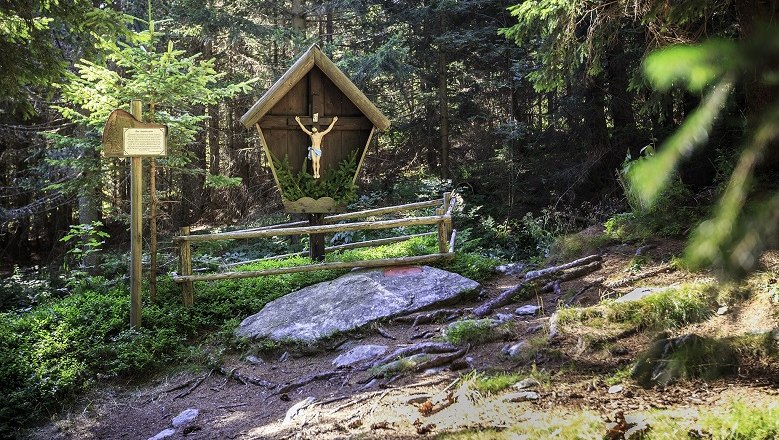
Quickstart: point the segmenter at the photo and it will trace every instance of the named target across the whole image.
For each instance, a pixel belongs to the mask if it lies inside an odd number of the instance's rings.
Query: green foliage
[[[693,199],[692,193],[681,181],[678,177],[673,177],[651,203],[642,197],[636,174],[642,172],[646,163],[651,163],[655,156],[653,148],[646,147],[639,158],[631,160],[630,155],[626,158],[622,168],[618,174],[618,180],[622,186],[626,198],[631,209],[630,213],[617,214],[608,219],[604,225],[607,236],[623,241],[643,241],[657,235],[676,237],[685,235],[701,216],[697,208],[688,206]]]
[[[652,203],[671,179],[672,173],[680,161],[707,140],[714,120],[720,114],[735,83],[741,79],[764,91],[775,89],[777,73],[776,67],[766,61],[774,58],[779,50],[779,35],[773,27],[759,29],[742,42],[712,41],[696,46],[671,48],[651,55],[645,63],[645,71],[650,80],[659,87],[665,88],[674,83],[684,83],[692,92],[708,88],[700,106],[664,144],[655,158],[640,165],[630,179],[642,199],[647,203]],[[760,254],[776,238],[779,221],[779,192],[749,201],[754,171],[760,159],[779,138],[779,102],[773,101],[764,106],[759,114],[754,116],[744,142],[744,147],[727,186],[716,207],[712,218],[700,224],[693,234],[685,255],[694,267],[716,266],[729,276],[742,277],[755,268]]]
[[[37,112],[34,106],[35,96],[41,96],[35,89],[41,88],[45,90],[51,83],[59,80],[69,65],[68,58],[75,47],[87,56],[95,56],[98,43],[96,36],[100,34],[121,35],[125,30],[124,26],[128,18],[112,7],[103,4],[99,7],[91,1],[85,0],[55,1],[43,0],[14,0],[3,3],[0,9],[0,53],[4,54],[0,60],[0,105],[31,118]]]
[[[105,241],[110,235],[106,232],[99,229],[104,225],[99,221],[94,221],[90,224],[71,225],[69,232],[60,239],[60,241],[69,244],[67,253],[72,263],[76,263],[82,270],[86,266],[88,258],[100,252]],[[64,268],[67,272],[68,261]]]
[[[631,372],[631,376],[643,386],[648,387],[655,385],[665,386],[679,380],[698,378],[709,381],[735,372],[738,361],[734,351],[727,342],[723,340],[703,337],[693,334],[688,334],[672,340],[663,338],[659,339],[647,350],[641,354]]]
[[[506,389],[507,389],[526,376],[518,373],[507,373],[485,374],[475,371],[464,376],[461,380],[465,382],[469,381],[472,382],[472,387],[480,392],[488,394],[495,394]]]
[[[206,188],[218,189],[235,187],[240,186],[242,182],[242,178],[238,177],[232,177],[221,175],[207,174],[204,184]]]
[[[99,37],[99,45],[106,58],[98,62],[82,59],[75,64],[75,73],[68,73],[64,81],[57,85],[64,103],[55,107],[66,119],[76,123],[80,128],[75,135],[47,134],[53,146],[47,154],[47,164],[59,170],[75,170],[74,178],[53,182],[47,188],[94,198],[105,187],[110,187],[114,183],[108,180],[119,161],[99,160],[100,136],[111,110],[119,109],[129,110],[130,100],[140,99],[146,107],[144,118],[168,125],[168,157],[156,159],[162,165],[176,170],[176,178],[192,159],[189,149],[207,116],[196,114],[196,106],[211,105],[250,89],[251,80],[230,85],[220,82],[224,74],[216,72],[214,59],[201,60],[199,54],[188,56],[184,50],[176,49],[172,41],[163,42],[167,36],[155,32],[153,20],[148,30],[128,34],[127,38],[118,40],[111,34]],[[210,176],[209,185],[236,185],[237,179],[219,176]],[[203,170],[188,170],[188,172],[203,172]]]
[[[14,266],[12,274],[4,278],[0,278],[0,313],[7,311],[19,309],[23,309],[39,302],[48,299],[52,294],[52,289],[49,280],[42,277],[38,267],[28,270],[24,270],[18,266]]]
[[[273,161],[282,194],[287,200],[296,201],[303,197],[310,197],[316,200],[322,197],[331,197],[339,204],[347,204],[357,199],[356,186],[353,182],[357,167],[357,160],[356,151],[352,151],[335,169],[328,170],[321,179],[316,179],[303,168],[296,176],[293,172],[287,155],[283,160],[279,160],[274,157]]]

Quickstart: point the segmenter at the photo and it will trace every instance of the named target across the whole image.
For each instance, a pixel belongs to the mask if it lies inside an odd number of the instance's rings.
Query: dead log
[[[524,280],[525,282],[535,280],[533,279],[545,278],[565,270],[576,267],[585,265],[589,263],[602,260],[601,255],[591,255],[560,265],[546,268],[529,272],[525,275]]]
[[[675,269],[669,264],[664,264],[662,265],[639,274],[624,278],[620,280],[614,282],[608,283],[604,283],[605,287],[612,289],[626,286],[640,280],[654,276],[663,272],[669,271],[673,271]]]
[[[559,290],[559,283],[569,281],[587,275],[600,269],[601,265],[600,261],[595,261],[571,271],[563,273],[561,276],[554,281],[546,284],[541,290],[542,293],[547,293],[555,291],[555,284],[557,284]]]
[[[394,318],[394,321],[399,322],[413,322],[412,326],[433,322],[444,316],[460,315],[464,312],[460,309],[441,309],[430,312],[415,314]]]
[[[458,350],[458,347],[448,343],[424,342],[400,348],[396,350],[392,353],[376,361],[370,365],[370,368],[375,368],[403,357],[407,357],[415,354],[424,353],[429,354],[450,353]]]
[[[534,271],[528,272],[523,280],[516,286],[506,290],[493,299],[486,302],[472,311],[475,316],[480,318],[488,315],[495,309],[509,304],[514,296],[531,281],[537,280],[550,277],[562,271],[576,267],[583,266],[588,269],[582,268],[582,272],[572,271],[568,274],[559,278],[562,281],[573,279],[592,272],[600,267],[601,256],[597,255],[591,255],[586,257],[561,265]],[[549,285],[550,291],[552,291],[553,285]]]

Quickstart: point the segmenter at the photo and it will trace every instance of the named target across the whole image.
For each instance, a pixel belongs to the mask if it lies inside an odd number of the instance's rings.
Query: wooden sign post
[[[131,327],[139,327],[141,323],[142,297],[141,285],[142,275],[142,190],[143,186],[142,169],[142,157],[166,156],[167,152],[167,126],[160,124],[142,123],[142,102],[138,100],[132,100],[130,113],[119,109],[113,111],[109,117],[103,132],[103,154],[107,157],[131,157],[130,188],[130,289],[131,299],[130,322]]]
[[[131,327],[139,327],[141,323],[142,293],[141,289],[142,271],[142,156],[131,156],[130,213],[131,258],[130,269],[131,291],[131,300],[130,323]],[[142,102],[134,99],[131,103],[131,113],[138,121],[142,120]],[[127,131],[133,129],[125,129],[124,138],[124,152],[127,153]]]

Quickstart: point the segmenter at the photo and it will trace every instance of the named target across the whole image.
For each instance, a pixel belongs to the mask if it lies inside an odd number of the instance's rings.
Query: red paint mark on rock
[[[385,277],[397,277],[409,275],[423,273],[423,268],[416,266],[402,266],[400,267],[396,267],[388,268],[384,269],[383,273]]]

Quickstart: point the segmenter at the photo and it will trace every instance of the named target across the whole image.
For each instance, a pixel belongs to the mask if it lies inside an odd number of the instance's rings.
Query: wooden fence
[[[306,221],[294,222],[252,229],[210,234],[190,235],[190,227],[181,227],[180,235],[173,240],[179,247],[179,273],[173,272],[172,277],[174,281],[181,284],[184,304],[189,307],[193,304],[193,282],[245,278],[324,270],[346,269],[358,267],[367,268],[422,264],[451,259],[455,254],[454,246],[456,233],[452,226],[452,212],[457,200],[449,193],[444,193],[443,199],[372,209],[328,216],[324,218],[324,225],[308,226]],[[419,225],[436,225],[436,231],[423,234],[418,234],[364,241],[326,248],[325,252],[375,246],[404,241],[418,236],[437,235],[438,241],[438,252],[434,254],[347,262],[324,262],[298,266],[250,271],[227,272],[207,274],[193,274],[191,248],[193,243],[223,240],[234,240],[306,234],[326,234],[338,232],[364,230],[376,230]],[[388,214],[394,214],[432,207],[436,207],[436,215],[385,220],[338,223],[343,221]],[[304,253],[278,255],[266,258],[284,258]],[[227,265],[231,267],[261,260],[253,260]]]

